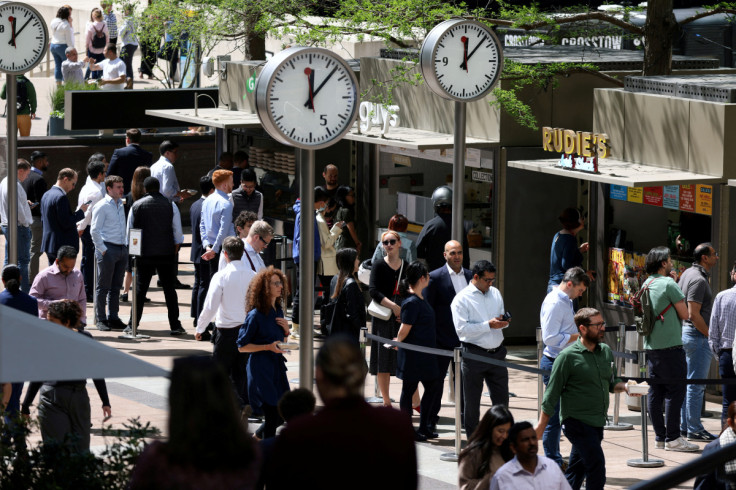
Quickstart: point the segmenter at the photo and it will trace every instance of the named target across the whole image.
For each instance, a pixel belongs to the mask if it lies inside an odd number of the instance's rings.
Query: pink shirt
[[[39,272],[35,278],[29,294],[38,300],[38,304],[39,318],[46,319],[48,308],[51,302],[62,299],[70,299],[78,302],[82,310],[82,314],[81,321],[86,323],[86,293],[84,287],[83,277],[80,270],[74,269],[68,276],[64,276],[59,269],[55,262],[53,265]]]
[[[86,46],[87,50],[91,53],[100,54],[104,53],[104,48],[96,48],[92,47],[92,39],[96,33],[96,29],[104,32],[106,46],[109,42],[109,34],[108,29],[105,23],[100,21],[95,22],[87,22],[86,42]]]

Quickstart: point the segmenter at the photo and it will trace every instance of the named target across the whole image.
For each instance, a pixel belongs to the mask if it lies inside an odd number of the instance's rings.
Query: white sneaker
[[[655,441],[655,448],[658,449],[665,449],[665,442],[663,441]]]
[[[696,444],[688,443],[683,437],[679,437],[677,440],[671,441],[665,443],[665,450],[670,451],[688,452],[692,452],[699,451],[700,447]]]

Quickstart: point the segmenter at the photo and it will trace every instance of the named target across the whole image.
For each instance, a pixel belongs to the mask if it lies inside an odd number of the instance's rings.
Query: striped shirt
[[[734,333],[736,329],[736,286],[718,293],[713,303],[709,327],[709,337],[708,339],[711,350],[718,356],[720,349],[732,349],[734,338]]]

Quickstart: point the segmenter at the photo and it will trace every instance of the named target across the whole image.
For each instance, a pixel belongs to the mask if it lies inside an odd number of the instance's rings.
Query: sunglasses
[[[389,246],[390,245],[392,246],[396,244],[398,240],[394,239],[387,239],[389,240],[385,240],[381,243],[385,246]]]
[[[270,245],[270,241],[267,242],[267,241],[263,239],[259,234],[258,236],[259,240],[264,243],[265,246],[269,246]]]

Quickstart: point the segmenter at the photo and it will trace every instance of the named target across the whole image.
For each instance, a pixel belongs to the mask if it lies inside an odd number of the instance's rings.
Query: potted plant
[[[69,90],[98,90],[98,84],[85,84],[69,83],[55,86],[50,94],[51,108],[47,132],[48,136],[63,135],[88,134],[95,134],[95,131],[83,131],[67,130],[64,128],[65,106],[65,92]]]

